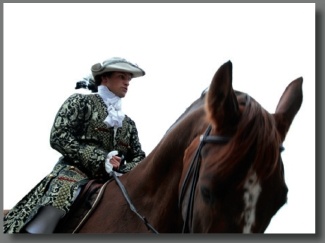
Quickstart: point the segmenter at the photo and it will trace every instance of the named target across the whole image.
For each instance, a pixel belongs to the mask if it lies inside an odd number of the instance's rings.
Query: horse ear
[[[213,126],[219,131],[226,128],[232,128],[238,122],[239,118],[239,108],[236,96],[234,91],[232,87],[232,65],[231,60],[225,63],[218,69],[213,78],[208,92],[206,103],[206,108],[209,120],[211,121]]]
[[[293,120],[300,108],[303,100],[302,87],[303,78],[300,77],[289,84],[282,95],[277,106],[276,111],[274,115],[277,126],[279,132],[281,137],[281,141],[283,142]]]

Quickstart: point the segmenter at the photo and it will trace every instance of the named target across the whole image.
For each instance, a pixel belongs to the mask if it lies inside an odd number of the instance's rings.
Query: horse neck
[[[204,120],[204,109],[198,109],[189,115],[182,119],[178,121],[178,123],[173,125],[152,152],[148,155],[146,163],[147,165],[147,174],[152,175],[163,180],[164,176],[176,178],[174,177],[180,178],[182,172],[183,166],[183,159],[184,153],[187,148],[195,137],[202,132],[205,127],[204,123],[199,121],[200,119]],[[160,186],[161,182],[162,181],[156,180]]]
[[[198,117],[203,117],[204,109],[200,109],[190,116],[182,119],[170,129],[151,153],[134,169],[125,175],[127,178],[128,190],[138,205],[154,205],[154,208],[163,208],[167,212],[178,212],[178,201],[180,180],[183,168],[183,157],[186,149],[197,134],[201,132],[197,130],[204,123],[199,121]],[[181,215],[176,215],[173,213],[161,215],[161,210],[154,210],[149,206],[140,209],[144,214],[152,216],[165,222],[162,218],[169,221],[174,227],[181,222]],[[155,225],[159,225],[159,221],[154,222]],[[165,228],[170,226],[161,226]],[[175,229],[167,229],[170,231]]]
[[[179,190],[179,186],[182,184],[181,179],[183,168],[183,158],[186,149],[195,137],[201,133],[200,129],[205,128],[200,121],[201,117],[204,117],[204,109],[200,109],[183,118],[169,130],[152,152],[134,169],[128,173],[128,189],[133,200],[137,202],[137,205],[151,205],[150,207],[144,206],[139,209],[143,214],[148,216],[152,224],[156,227],[158,231],[165,232],[173,232],[181,231],[182,225],[182,216],[178,206]]]

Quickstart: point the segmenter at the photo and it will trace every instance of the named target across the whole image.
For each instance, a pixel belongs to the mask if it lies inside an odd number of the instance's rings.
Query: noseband
[[[198,180],[201,161],[201,156],[200,156],[203,146],[207,143],[223,144],[228,142],[230,139],[229,137],[219,136],[215,136],[209,135],[211,129],[211,125],[209,125],[204,134],[200,138],[200,143],[193,158],[190,166],[185,177],[183,184],[181,188],[181,191],[179,199],[179,207],[181,207],[182,202],[184,198],[184,195],[189,184],[191,179],[189,202],[187,207],[186,216],[184,221],[182,233],[186,233],[190,232],[190,226],[192,224],[194,197],[196,185]]]

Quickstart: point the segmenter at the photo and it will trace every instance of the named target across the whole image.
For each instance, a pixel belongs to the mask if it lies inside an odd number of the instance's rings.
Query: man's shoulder
[[[125,119],[124,117],[125,121],[129,122],[133,122],[132,118],[130,117],[126,114],[125,115]]]
[[[127,115],[126,114],[124,120],[125,120],[127,124],[134,126],[135,126],[135,123],[133,119]]]
[[[77,100],[87,100],[94,99],[92,98],[98,99],[99,96],[98,95],[93,93],[89,94],[79,93],[74,93],[70,95],[68,99]]]

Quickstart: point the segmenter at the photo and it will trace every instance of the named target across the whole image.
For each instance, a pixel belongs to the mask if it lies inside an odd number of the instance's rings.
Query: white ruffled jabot
[[[116,127],[114,128],[121,127],[122,125],[123,120],[125,116],[125,115],[121,110],[121,98],[117,96],[109,90],[106,86],[102,85],[98,85],[98,93],[103,100],[107,107],[108,114],[109,115],[105,118],[104,123],[111,127]]]

